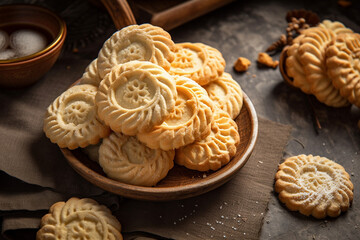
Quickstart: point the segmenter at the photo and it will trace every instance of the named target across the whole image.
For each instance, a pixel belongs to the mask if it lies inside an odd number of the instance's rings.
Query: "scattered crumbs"
[[[184,218],[187,218],[187,215],[185,215]]]
[[[191,234],[187,233],[185,234],[188,236]]]
[[[237,214],[238,217],[241,217],[241,214]]]
[[[222,209],[222,205],[218,208],[221,209]]]
[[[236,220],[236,217],[233,217],[234,220]]]
[[[224,205],[228,205],[228,203],[226,202],[224,202]]]
[[[253,216],[256,216],[256,214],[253,214]]]
[[[262,161],[258,161],[258,163],[262,164],[264,162]]]
[[[245,235],[246,235],[245,231],[244,234]]]
[[[193,225],[194,224],[197,222],[193,221]]]
[[[173,224],[176,225],[176,224],[175,220]]]
[[[196,207],[198,207],[198,204],[193,205]]]
[[[354,163],[354,160],[350,161],[353,163]]]
[[[226,238],[226,235],[223,235],[224,238]]]
[[[258,168],[261,166],[257,165],[255,166]]]
[[[213,238],[213,235],[211,235],[211,238]]]
[[[256,201],[255,203],[258,204],[260,202]]]
[[[355,156],[356,155],[359,153],[355,152]]]
[[[252,77],[255,78],[256,78],[256,74],[253,74]]]
[[[206,225],[211,226],[211,223],[207,222]]]
[[[324,219],[324,223],[327,223],[329,221],[325,220]]]
[[[247,76],[248,75],[252,74],[250,72],[246,72]]]
[[[229,219],[228,215],[227,217],[226,215],[225,219]]]
[[[204,173],[202,177],[205,178],[208,176]]]
[[[215,230],[215,227],[211,226],[210,228],[213,230]]]
[[[74,53],[78,53],[79,51],[79,49],[77,48],[73,48],[72,51]]]
[[[232,229],[236,231],[238,229],[236,227],[232,226]]]
[[[185,205],[181,204],[181,207],[184,208],[184,206]]]
[[[354,176],[354,172],[351,172],[351,176]]]
[[[325,146],[325,143],[322,143],[323,146]]]
[[[263,216],[264,214],[262,211],[261,215]]]
[[[196,177],[192,176],[191,178],[194,179]]]
[[[161,214],[159,217],[160,218],[162,218]]]
[[[313,234],[312,239],[315,240],[315,235],[314,236]]]
[[[224,219],[224,216],[222,214],[221,218]]]
[[[242,221],[238,220],[236,221],[239,223]]]

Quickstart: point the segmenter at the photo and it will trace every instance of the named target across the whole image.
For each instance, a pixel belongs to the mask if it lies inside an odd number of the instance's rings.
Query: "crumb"
[[[346,0],[338,0],[338,5],[340,5],[342,7],[347,7],[353,4],[351,3],[353,2]]]
[[[266,53],[262,53],[264,52],[260,53],[259,53],[257,61],[262,64],[269,67],[276,68],[278,66],[279,62],[280,61],[275,61]]]
[[[252,77],[255,78],[256,78],[256,74],[253,74]]]
[[[74,53],[78,53],[79,51],[79,49],[77,48],[73,48],[72,51]]]
[[[234,69],[238,72],[243,72],[247,71],[250,65],[251,65],[251,61],[246,58],[243,57],[239,57],[236,61],[234,65]]]

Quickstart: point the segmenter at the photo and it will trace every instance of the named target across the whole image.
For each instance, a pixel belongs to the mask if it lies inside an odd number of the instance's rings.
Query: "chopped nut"
[[[280,39],[275,42],[270,46],[266,49],[266,52],[270,52],[280,50],[287,44],[287,38],[283,33],[280,37]]]
[[[279,62],[280,61],[275,61],[266,53],[259,53],[257,61],[262,64],[269,67],[276,68],[278,66]]]
[[[234,69],[239,72],[243,72],[248,70],[249,66],[251,65],[251,61],[246,58],[242,57],[239,57],[236,61],[234,65]]]

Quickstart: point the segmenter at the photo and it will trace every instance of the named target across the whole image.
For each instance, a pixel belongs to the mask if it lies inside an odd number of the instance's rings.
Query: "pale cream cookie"
[[[175,75],[185,76],[197,82],[198,84],[203,85],[215,80],[223,73],[225,66],[225,61],[222,56],[220,52],[216,49],[204,44],[198,43],[191,43],[188,42],[184,43],[180,43],[176,44],[175,53],[175,58],[171,65],[169,73]]]
[[[101,138],[108,136],[110,134],[110,130],[108,126],[105,126],[97,115],[97,108],[95,104],[95,98],[98,88],[89,84],[85,84],[81,85],[76,85],[70,88],[63,93],[50,104],[45,115],[43,129],[46,135],[52,142],[57,144],[62,148],[74,149],[81,146],[83,148],[91,144],[97,144]]]
[[[176,81],[177,95],[175,106],[175,108],[161,125],[155,126],[152,131],[143,133],[137,135],[138,139],[149,147],[155,149],[159,148],[163,150],[170,150],[184,146],[202,138],[210,132],[211,126],[213,110],[214,107],[212,102],[204,88],[192,80],[183,76],[174,76]]]
[[[123,239],[121,232],[121,225],[117,219],[113,216],[111,212],[106,206],[98,204],[96,201],[89,198],[84,198],[80,199],[74,197],[65,202],[58,202],[52,205],[48,214],[44,215],[41,220],[40,230],[36,234],[36,240],[62,240],[69,239],[73,240],[78,239],[121,240]]]
[[[174,54],[173,52],[175,45],[171,38],[170,34],[161,28],[150,24],[142,24],[140,25],[131,25],[116,32],[105,42],[98,55],[98,68],[100,77],[103,78],[110,71],[113,66],[134,60],[145,61],[149,61],[162,67],[166,70],[170,70],[170,64],[174,58]]]
[[[90,84],[95,86],[98,87],[102,79],[99,75],[99,74],[97,66],[97,59],[94,59],[87,67],[80,80],[80,84]]]
[[[315,27],[307,30],[304,37],[301,39],[299,48],[298,49],[299,57],[300,61],[303,65],[306,78],[310,85],[310,90],[313,95],[321,102],[329,106],[336,107],[342,107],[348,105],[348,101],[340,95],[340,92],[333,85],[331,80],[327,74],[325,59],[325,51],[329,43],[335,38],[335,34],[331,30],[324,28],[319,27]]]
[[[279,170],[276,174],[275,190],[279,193],[279,199],[292,211],[298,211],[307,216],[311,215],[320,219],[327,216],[336,217],[342,212],[347,211],[353,200],[353,185],[348,174],[342,166],[324,157],[308,155],[301,155],[288,158],[279,166]]]
[[[204,87],[209,95],[211,100],[213,100],[216,105],[229,114],[232,119],[235,119],[239,114],[241,110],[243,103],[243,94],[242,90],[240,86],[232,77],[229,73],[224,72],[217,80],[213,81],[206,85]]]
[[[153,186],[166,176],[168,172],[174,165],[173,158],[174,160],[175,150],[165,151],[158,149],[151,149],[147,147],[134,136],[128,136],[118,133],[112,133],[109,137],[104,139],[99,149],[99,163],[108,177],[109,177],[120,182],[140,186]]]
[[[106,75],[100,85],[96,98],[96,103],[98,107],[98,114],[113,131],[123,133],[129,135],[135,135],[139,133],[150,131],[153,127],[162,123],[174,109],[177,95],[175,82],[172,76],[159,66],[150,62],[144,61],[132,61],[114,67],[110,73]]]
[[[352,31],[351,29],[346,27],[345,25],[338,21],[333,21],[326,19],[322,21],[318,26],[323,28],[332,30],[333,33],[337,35],[339,34],[348,33],[353,33],[353,29]]]
[[[214,121],[213,121],[210,134],[206,137],[193,143],[180,148],[176,150],[175,161],[178,164],[190,169],[201,171],[216,170],[220,169],[222,166],[226,165],[235,154],[237,150],[237,146],[240,142],[240,137],[237,125],[234,120],[232,120],[228,113],[225,112],[219,108],[216,108],[214,114]]]
[[[326,51],[326,60],[327,72],[329,76],[332,80],[333,85],[340,90],[340,94],[350,102],[360,108],[360,34],[350,33],[345,34],[341,34],[336,37],[335,41],[332,42]]]

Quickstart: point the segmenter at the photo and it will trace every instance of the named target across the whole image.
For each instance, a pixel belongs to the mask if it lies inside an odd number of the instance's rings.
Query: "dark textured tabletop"
[[[287,12],[296,9],[303,9],[310,10],[318,14],[321,20],[327,19],[340,21],[356,32],[360,32],[360,4],[354,1],[350,7],[345,8],[338,5],[337,1],[237,1],[169,32],[176,42],[187,41],[195,42],[200,41],[215,47],[221,51],[227,63],[226,71],[231,73],[251,99],[259,116],[278,122],[291,125],[293,129],[291,138],[284,154],[284,157],[301,154],[310,154],[323,156],[335,161],[343,166],[351,176],[354,187],[354,198],[352,206],[347,213],[341,215],[336,219],[328,218],[321,220],[304,216],[296,212],[290,212],[277,198],[277,194],[273,193],[268,206],[269,210],[266,214],[261,232],[261,239],[360,239],[360,205],[359,201],[360,169],[360,131],[356,124],[360,118],[360,110],[354,106],[342,108],[332,108],[319,103],[316,99],[286,85],[278,69],[263,68],[255,63],[259,53],[265,51],[267,47],[284,33],[287,25],[285,18]],[[236,73],[232,68],[235,61],[240,56],[247,58],[253,62],[247,73],[243,74]],[[322,129],[316,129],[314,117],[318,119]],[[278,59],[279,53],[272,57]]]

